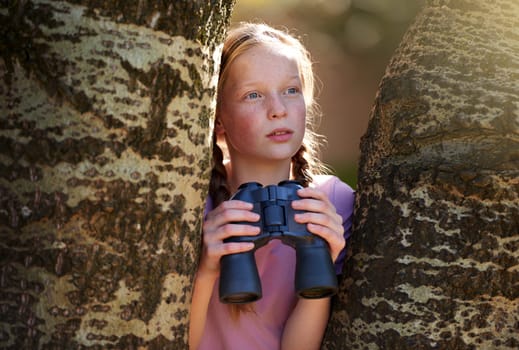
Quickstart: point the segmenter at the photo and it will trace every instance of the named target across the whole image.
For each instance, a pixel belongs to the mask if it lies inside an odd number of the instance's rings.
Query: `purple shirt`
[[[263,297],[255,302],[253,312],[241,312],[237,320],[232,319],[229,310],[229,305],[220,302],[218,292],[218,279],[215,284],[208,309],[207,320],[199,349],[205,350],[258,349],[279,349],[284,325],[297,302],[294,286],[295,266],[295,250],[278,240],[272,240],[267,245],[256,250],[255,255],[256,263],[261,281]],[[351,229],[354,200],[354,190],[335,176],[323,175],[315,178],[312,186],[325,192],[332,204],[336,207],[337,213],[342,216],[346,240],[351,234]],[[344,252],[339,255],[335,265],[337,273],[341,272],[345,254]],[[212,209],[209,203],[207,210]]]

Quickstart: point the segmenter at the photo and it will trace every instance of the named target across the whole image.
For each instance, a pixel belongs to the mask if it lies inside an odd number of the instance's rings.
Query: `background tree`
[[[430,0],[407,33],[389,65],[381,82],[367,131],[361,143],[362,155],[360,166],[352,254],[325,340],[326,349],[519,349],[519,5],[516,0],[484,1]]]
[[[60,1],[41,0],[37,1],[0,1],[0,349],[145,348],[186,348],[191,284],[198,255],[200,224],[210,168],[209,136],[214,103],[219,52],[234,0],[192,1]]]

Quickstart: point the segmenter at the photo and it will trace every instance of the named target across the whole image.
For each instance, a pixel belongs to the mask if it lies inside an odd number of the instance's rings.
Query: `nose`
[[[272,94],[269,98],[269,106],[268,115],[269,119],[281,118],[286,116],[287,114],[287,110],[286,101],[284,101],[283,96],[277,95],[279,94]]]

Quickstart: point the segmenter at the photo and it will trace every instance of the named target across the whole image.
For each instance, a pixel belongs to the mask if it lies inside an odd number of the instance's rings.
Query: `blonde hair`
[[[222,89],[226,82],[229,70],[236,58],[251,48],[261,45],[283,45],[295,53],[300,74],[306,106],[306,127],[305,136],[299,150],[292,158],[291,172],[293,179],[298,181],[305,187],[311,183],[315,175],[325,172],[326,168],[319,158],[319,145],[325,142],[325,139],[314,131],[321,115],[319,107],[315,101],[316,83],[311,56],[299,39],[284,30],[277,29],[262,23],[253,23],[243,22],[229,31],[224,43],[221,60],[217,94],[217,114]],[[223,164],[224,156],[223,151],[217,143],[216,137],[213,133],[213,166],[209,191],[215,207],[225,200],[229,199],[231,195],[227,183],[227,175]]]

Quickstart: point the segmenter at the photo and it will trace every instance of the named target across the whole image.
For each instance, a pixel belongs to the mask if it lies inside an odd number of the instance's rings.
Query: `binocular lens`
[[[260,298],[260,295],[253,293],[234,293],[236,294],[229,295],[221,298],[221,301],[224,303],[238,304],[254,302]]]
[[[310,288],[300,291],[299,294],[302,298],[310,299],[325,298],[333,295],[337,292],[335,288],[323,287],[324,288],[317,287],[313,287],[315,288]]]

